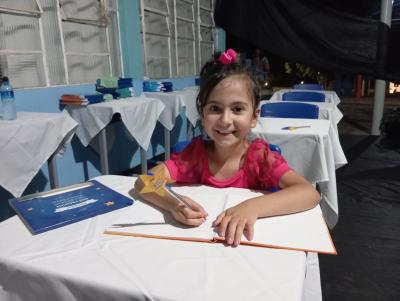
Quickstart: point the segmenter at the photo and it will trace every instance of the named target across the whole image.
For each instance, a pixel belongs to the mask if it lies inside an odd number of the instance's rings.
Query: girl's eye
[[[235,107],[231,110],[235,113],[242,113],[244,110],[244,108],[242,107]]]
[[[215,105],[211,105],[209,108],[209,111],[214,112],[218,112],[219,111],[219,107]]]

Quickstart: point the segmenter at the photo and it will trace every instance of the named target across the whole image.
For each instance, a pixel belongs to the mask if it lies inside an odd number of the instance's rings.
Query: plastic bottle
[[[8,77],[3,77],[2,79],[2,83],[0,87],[0,94],[2,103],[3,115],[3,119],[6,120],[11,120],[16,119],[16,109],[15,105],[14,92],[12,87],[10,84]]]

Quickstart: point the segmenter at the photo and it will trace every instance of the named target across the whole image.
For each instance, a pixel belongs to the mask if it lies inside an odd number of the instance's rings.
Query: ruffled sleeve
[[[203,169],[204,161],[204,156],[206,156],[206,152],[204,142],[201,138],[195,138],[183,151],[177,154],[172,154],[171,159],[164,162],[169,171],[171,178],[178,182],[185,183],[189,183],[193,184],[200,183],[201,173]]]
[[[280,154],[274,151],[271,151],[267,142],[261,139],[256,139],[250,144],[246,158],[246,162],[244,165],[244,169],[247,179],[250,188],[267,190],[278,186],[281,178],[285,173],[291,170],[286,161]]]

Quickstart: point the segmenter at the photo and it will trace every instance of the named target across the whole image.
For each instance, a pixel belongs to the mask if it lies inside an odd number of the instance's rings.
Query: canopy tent
[[[244,1],[238,0],[217,0],[214,15],[216,25],[224,29],[228,34],[247,41],[257,47],[267,50],[288,60],[333,71],[347,73],[358,73],[396,82],[400,82],[400,60],[394,59],[400,51],[400,43],[394,38],[400,34],[400,25],[390,27],[379,21],[380,1],[372,0],[359,1],[307,0]],[[399,3],[395,1],[394,6]]]

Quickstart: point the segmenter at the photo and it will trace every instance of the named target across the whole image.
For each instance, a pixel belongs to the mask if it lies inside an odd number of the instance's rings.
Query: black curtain
[[[400,52],[400,48],[395,38],[400,32],[397,28],[390,28],[379,21],[380,1],[362,1],[302,0],[217,0],[214,15],[216,25],[224,29],[228,35],[238,40],[244,40],[253,45],[293,62],[301,63],[327,70],[337,72],[368,75],[377,78],[400,82],[400,60],[396,60],[395,56]]]

